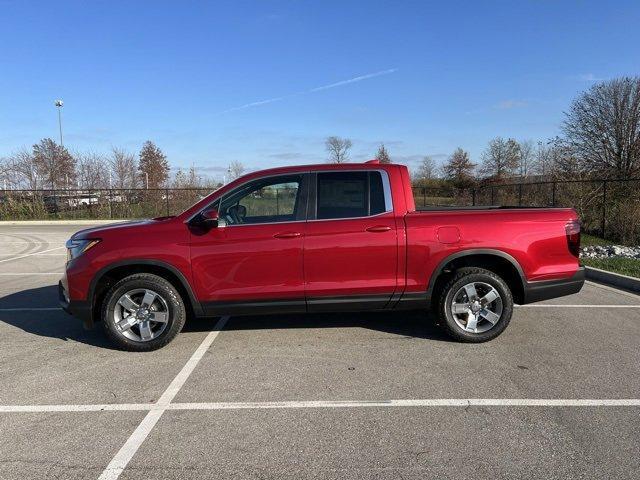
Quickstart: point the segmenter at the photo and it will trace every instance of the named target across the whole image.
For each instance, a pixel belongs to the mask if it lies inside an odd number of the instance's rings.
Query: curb
[[[37,225],[41,226],[46,225],[98,225],[113,224],[131,221],[131,219],[114,219],[110,220],[35,220],[13,221],[0,221],[0,226],[18,226],[22,225],[26,226],[33,225]]]
[[[587,279],[608,285],[616,288],[638,293],[640,293],[640,279],[603,270],[591,267],[586,267],[586,275]]]

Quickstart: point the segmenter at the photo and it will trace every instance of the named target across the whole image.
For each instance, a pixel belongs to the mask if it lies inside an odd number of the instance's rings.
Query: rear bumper
[[[90,303],[85,301],[70,300],[68,294],[66,283],[66,277],[64,277],[59,282],[58,287],[59,303],[62,309],[69,314],[81,320],[85,328],[89,329],[93,327],[92,309]]]
[[[578,270],[573,276],[566,279],[529,282],[525,282],[523,304],[526,304],[560,297],[572,294],[578,293],[581,289],[585,281],[585,266],[580,266]]]

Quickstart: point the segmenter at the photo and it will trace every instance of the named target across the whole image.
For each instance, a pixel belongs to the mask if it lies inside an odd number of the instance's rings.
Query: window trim
[[[394,211],[388,172],[383,169],[354,169],[350,170],[324,170],[312,171],[309,183],[309,195],[307,221],[312,222],[350,220],[359,219],[374,218],[389,214]],[[318,174],[323,173],[363,173],[367,174],[376,173],[380,173],[382,182],[385,206],[385,211],[377,214],[371,215],[352,217],[347,217],[320,219],[317,218],[317,194]],[[370,208],[370,179],[367,177],[367,188],[368,208]]]
[[[209,208],[213,205],[218,202],[222,203],[225,197],[231,195],[235,192],[251,183],[262,180],[281,177],[301,176],[299,191],[299,206],[300,212],[304,218],[287,221],[235,224],[226,224],[224,228],[247,226],[272,225],[306,222],[307,220],[309,193],[309,171],[302,171],[304,172],[283,173],[270,175],[254,178],[242,183],[232,190],[223,195],[219,196],[186,220],[184,223],[189,223],[203,211]]]
[[[290,173],[283,173],[268,175],[251,179],[238,185],[234,190],[218,197],[183,222],[189,223],[203,211],[210,207],[220,200],[221,203],[225,196],[250,183],[258,180],[296,175],[302,175],[300,190],[301,194],[300,200],[302,204],[301,210],[306,210],[305,218],[290,221],[280,222],[272,222],[245,224],[233,224],[227,225],[223,228],[235,227],[285,224],[307,222],[336,221],[372,218],[380,217],[394,212],[392,193],[390,185],[389,173],[384,169],[372,169],[317,170],[313,170]],[[347,173],[362,172],[379,172],[382,178],[384,198],[385,200],[385,211],[378,214],[359,217],[350,217],[327,219],[316,219],[317,201],[317,173],[333,173],[335,172],[343,172]]]

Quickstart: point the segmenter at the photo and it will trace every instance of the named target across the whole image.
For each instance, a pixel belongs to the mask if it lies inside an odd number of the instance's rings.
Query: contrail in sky
[[[322,86],[310,89],[305,91],[283,96],[249,103],[239,106],[231,108],[220,113],[226,113],[234,111],[242,110],[267,104],[276,102],[293,97],[317,92],[334,88],[341,86],[358,82],[376,77],[390,74],[396,72],[398,68],[393,68],[364,75]]]
[[[307,91],[306,93],[311,93],[329,89],[344,85],[358,82],[364,80],[376,77],[393,73],[397,71],[395,68],[364,75],[356,77],[346,80],[323,86],[317,87]]]

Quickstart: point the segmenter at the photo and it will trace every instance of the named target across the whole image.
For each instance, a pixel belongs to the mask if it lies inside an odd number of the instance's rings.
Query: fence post
[[[555,207],[556,203],[556,184],[555,180],[552,184],[552,206]]]
[[[494,204],[494,188],[495,187],[491,186],[491,206],[495,205]]]
[[[53,209],[55,218],[59,218],[59,214],[58,211],[59,211],[57,198],[56,195],[55,185],[52,185],[53,201]]]
[[[607,180],[603,180],[603,192],[602,215],[601,234],[602,238],[606,238],[606,206],[607,184]]]
[[[522,206],[522,183],[519,183],[518,186],[518,205],[519,207]]]
[[[422,187],[423,199],[423,207],[426,206],[426,187]]]
[[[472,206],[476,206],[476,189],[474,186],[472,189]]]
[[[165,189],[166,207],[166,215],[168,216],[170,215],[169,198],[169,189],[167,188]]]
[[[112,206],[113,196],[113,190],[111,189],[109,189],[109,205],[110,219],[113,219],[113,210]]]

